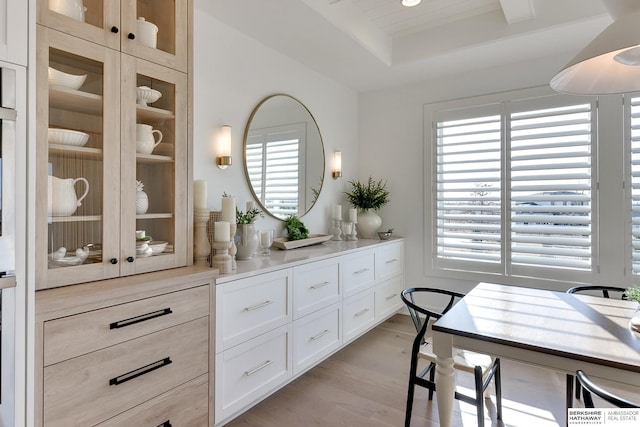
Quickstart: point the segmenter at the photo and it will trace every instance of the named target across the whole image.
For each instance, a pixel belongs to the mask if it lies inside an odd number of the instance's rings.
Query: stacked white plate
[[[49,143],[65,145],[72,146],[84,146],[87,142],[89,138],[89,134],[79,131],[66,129],[52,128],[48,128],[48,139]]]

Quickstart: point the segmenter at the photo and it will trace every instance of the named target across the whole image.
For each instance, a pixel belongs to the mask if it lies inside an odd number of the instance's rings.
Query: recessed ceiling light
[[[422,0],[402,0],[401,2],[403,6],[410,7],[418,5],[421,1]]]

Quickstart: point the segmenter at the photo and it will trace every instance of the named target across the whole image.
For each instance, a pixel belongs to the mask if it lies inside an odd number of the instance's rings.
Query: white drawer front
[[[238,346],[216,355],[216,400],[216,410],[215,414],[216,424],[242,410],[249,404],[259,399],[289,379],[291,374],[290,325],[285,325]]]
[[[403,274],[404,270],[403,247],[403,243],[397,243],[395,244],[390,244],[377,248],[376,257],[376,280],[384,280],[388,278]]]
[[[403,276],[397,276],[377,285],[375,289],[375,316],[377,322],[394,313],[403,307],[403,303],[400,297],[404,283]]]
[[[373,250],[368,250],[344,257],[341,266],[341,275],[343,288],[345,297],[353,295],[372,286],[375,279],[375,258]]]
[[[216,287],[216,339],[217,343],[216,352],[225,350],[291,321],[292,317],[291,313],[292,309],[290,270],[279,271],[223,284]]]
[[[375,320],[375,299],[373,289],[351,297],[343,301],[343,342],[345,343],[366,330],[374,324]]]
[[[341,304],[337,303],[298,320],[294,322],[293,340],[294,340],[293,356],[294,364],[294,375],[296,375],[313,365],[332,352],[340,347],[342,343],[341,336]]]
[[[294,319],[299,318],[329,305],[339,301],[341,297],[339,281],[339,264],[337,259],[331,259],[327,261],[313,263],[294,268],[293,274],[294,280],[293,284],[294,300]]]

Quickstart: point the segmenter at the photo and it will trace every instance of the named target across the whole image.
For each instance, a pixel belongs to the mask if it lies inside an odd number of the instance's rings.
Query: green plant
[[[347,199],[351,205],[362,210],[370,210],[368,209],[378,210],[384,206],[389,202],[389,192],[386,187],[386,182],[383,183],[382,180],[376,181],[370,176],[366,184],[361,183],[357,181],[348,181],[351,186],[351,190],[344,193],[347,197]]]
[[[625,292],[624,294],[628,300],[632,300],[640,303],[640,287],[629,287]]]
[[[308,237],[309,231],[303,223],[297,216],[292,214],[287,217],[284,221],[284,224],[287,230],[289,240],[297,240],[304,239]]]
[[[258,209],[254,208],[246,212],[246,213],[240,210],[236,206],[236,224],[250,224],[254,222],[258,215],[259,215],[263,212]]]

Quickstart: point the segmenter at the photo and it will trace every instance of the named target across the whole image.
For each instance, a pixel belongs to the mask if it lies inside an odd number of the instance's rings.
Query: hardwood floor
[[[274,427],[340,426],[365,427],[403,426],[411,343],[415,333],[409,317],[399,314],[394,316],[231,422],[227,426]],[[495,420],[495,397],[486,401],[485,426],[541,427],[562,425],[565,421],[565,378],[563,374],[502,360],[503,422]],[[436,401],[428,401],[425,389],[417,386],[411,425],[417,427],[439,426]],[[475,407],[456,400],[453,426],[476,426]],[[470,394],[473,384],[471,376],[461,374],[456,377],[456,384]]]

